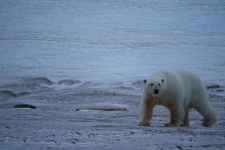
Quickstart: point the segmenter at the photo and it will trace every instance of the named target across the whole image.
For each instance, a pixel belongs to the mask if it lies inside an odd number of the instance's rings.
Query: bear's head
[[[154,97],[158,98],[162,96],[165,90],[165,79],[161,79],[153,78],[154,79],[148,78],[150,79],[146,79],[142,82],[144,82],[144,87],[145,93],[152,96],[153,97]]]

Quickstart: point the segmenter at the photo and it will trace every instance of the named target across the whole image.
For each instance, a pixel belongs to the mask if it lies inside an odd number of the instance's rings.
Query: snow
[[[1,116],[0,129],[1,133],[0,140],[0,149],[7,149],[82,149],[133,149],[134,147],[138,149],[173,149],[177,148],[190,149],[203,149],[207,148],[212,149],[223,149],[225,144],[224,128],[225,122],[224,104],[225,99],[217,96],[212,95],[212,103],[218,110],[220,115],[220,119],[217,124],[209,128],[201,126],[202,117],[193,109],[190,113],[190,127],[185,127],[167,128],[162,125],[170,120],[168,110],[161,106],[157,106],[154,110],[154,114],[151,127],[143,127],[137,126],[138,119],[140,95],[132,95],[93,88],[84,87],[82,88],[75,88],[58,91],[41,92],[15,98],[1,100],[0,111]],[[107,107],[118,108],[126,108],[129,110],[119,111],[88,111],[77,111],[77,109],[88,108],[109,108]],[[19,103],[28,103],[36,106],[38,109],[20,108],[16,109],[12,107]]]
[[[0,52],[1,80],[10,80],[23,77],[44,76],[58,81],[61,78],[70,78],[85,81],[93,81],[105,83],[110,80],[117,81],[130,81],[142,79],[154,71],[159,69],[177,67],[184,67],[192,70],[198,74],[204,81],[213,80],[224,80],[225,53],[224,49],[225,31],[224,24],[225,26],[224,13],[225,5],[223,1],[187,1],[189,2],[181,1],[168,2],[163,0],[157,1],[140,1],[134,0],[126,2],[124,1],[63,1],[30,1],[23,0],[19,1],[1,1],[0,24],[0,45],[1,43]]]
[[[52,0],[9,0],[0,2],[0,121],[0,149],[69,149],[73,148],[86,149],[100,148],[105,149],[114,149],[118,148],[127,149],[135,147],[139,149],[146,149],[150,147],[143,147],[148,137],[147,144],[154,148],[219,148],[224,148],[224,100],[225,94],[224,90],[225,82],[225,2],[221,0],[176,1],[156,0],[132,0],[126,1],[78,0],[74,1]],[[168,113],[165,108],[157,107],[152,127],[143,128],[137,126],[137,119],[139,111],[139,103],[142,86],[142,80],[156,70],[173,68],[180,67],[190,69],[198,75],[206,86],[213,85],[219,85],[215,88],[209,90],[212,103],[218,110],[221,117],[218,123],[211,128],[203,128],[200,121],[201,117],[193,110],[191,128],[166,128],[162,126],[168,119]],[[77,109],[91,107],[91,105],[98,107],[125,107],[129,111],[114,111],[110,112],[92,111],[74,111]],[[35,105],[38,109],[16,109],[12,107],[19,103],[26,103]],[[211,141],[207,145],[205,141]]]

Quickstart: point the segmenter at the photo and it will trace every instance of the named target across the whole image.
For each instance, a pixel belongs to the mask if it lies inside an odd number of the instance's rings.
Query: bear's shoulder
[[[173,71],[171,70],[161,70],[157,71],[150,76],[149,79],[161,79],[170,80],[174,80],[173,77],[174,79],[175,75]]]

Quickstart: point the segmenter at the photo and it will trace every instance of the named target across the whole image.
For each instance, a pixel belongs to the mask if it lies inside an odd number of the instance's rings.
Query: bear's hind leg
[[[211,108],[211,117],[204,117],[204,119],[202,125],[202,126],[209,127],[210,127],[217,122],[218,118],[216,117],[218,117],[218,113],[216,109],[215,108]]]
[[[186,109],[185,110],[185,115],[183,121],[184,122],[180,125],[183,126],[184,126],[188,127],[189,125],[189,110],[191,109],[188,108]]]
[[[184,116],[185,114],[184,109],[182,105],[178,105],[180,106],[174,106],[171,108],[169,108],[170,112],[170,120],[171,118],[170,122],[165,124],[166,127],[172,127],[181,126],[183,121]]]
[[[205,102],[207,103],[202,103],[196,106],[198,107],[195,107],[196,111],[197,111],[204,117],[203,121],[202,126],[209,127],[210,127],[215,123],[217,122],[218,116],[217,110],[210,105],[209,102]]]

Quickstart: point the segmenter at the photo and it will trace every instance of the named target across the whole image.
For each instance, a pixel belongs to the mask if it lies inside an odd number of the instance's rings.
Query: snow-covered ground
[[[94,0],[77,0],[73,1],[55,0],[1,0],[0,5],[0,144],[0,149],[63,149],[69,149],[73,148],[90,149],[100,148],[105,149],[130,149],[135,147],[139,149],[156,148],[174,148],[183,149],[200,148],[223,148],[225,144],[225,132],[224,128],[225,122],[225,94],[224,90],[225,80],[225,0],[200,0],[178,1],[156,0],[116,0],[110,1]],[[201,117],[193,110],[192,115],[191,128],[165,128],[162,124],[169,120],[167,110],[162,107],[157,107],[152,127],[137,127],[142,80],[154,71],[162,69],[182,67],[190,69],[197,74],[208,88],[214,106],[218,109],[220,116],[219,122],[211,128],[205,128],[201,126]],[[98,111],[77,111],[75,110],[88,107],[109,107],[127,109],[127,111],[114,111],[110,112]],[[24,103],[35,105],[38,109],[14,109],[14,105]]]
[[[132,81],[142,79],[154,71],[160,69],[176,67],[184,67],[192,70],[198,74],[204,81],[224,81],[225,77],[225,42],[225,2],[221,0],[212,1],[208,0],[204,1],[172,1],[161,0],[157,1],[153,0],[105,1],[98,0],[94,1],[88,0],[65,1],[41,0],[21,0],[19,1],[9,0],[7,1],[1,1],[0,18],[0,67],[2,83],[6,83],[12,80],[23,77],[31,77],[44,76],[56,81],[66,78],[84,81],[93,81],[105,83],[111,81],[115,82],[122,81]]]
[[[141,149],[219,149],[224,149],[225,143],[225,98],[214,94],[217,92],[224,92],[224,87],[212,86],[208,86],[209,90],[213,92],[210,95],[212,104],[218,111],[220,116],[219,120],[216,124],[209,128],[201,126],[202,122],[202,117],[194,109],[190,113],[190,127],[176,127],[172,128],[164,127],[164,123],[169,122],[169,114],[168,110],[161,106],[157,106],[154,110],[154,114],[151,127],[142,127],[138,126],[138,119],[140,100],[140,95],[131,95],[125,92],[123,88],[102,89],[96,88],[91,88],[88,84],[84,84],[80,87],[62,90],[54,90],[42,85],[35,84],[29,85],[27,81],[26,84],[18,84],[10,88],[15,90],[17,86],[24,91],[14,93],[5,90],[0,92],[1,99],[0,108],[0,149],[30,150],[31,149]],[[18,104],[27,104],[34,105],[37,109],[25,108],[13,108]],[[133,89],[126,89],[130,93]],[[35,78],[32,83],[37,83]],[[49,83],[42,80],[42,83]],[[102,110],[112,110],[110,111],[100,111]]]

